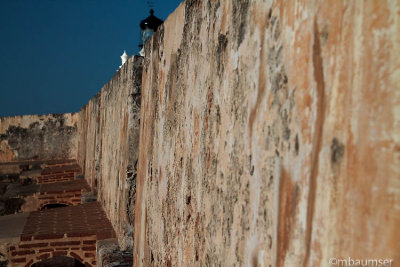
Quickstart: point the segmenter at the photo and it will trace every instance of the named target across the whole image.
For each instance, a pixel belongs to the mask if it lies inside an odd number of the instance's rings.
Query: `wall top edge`
[[[0,116],[0,120],[3,121],[11,119],[21,119],[31,117],[44,118],[42,117],[46,118],[50,117],[57,118],[68,116],[74,116],[78,114],[78,112],[71,112],[67,113],[57,113],[39,114],[28,114],[9,116]]]
[[[100,98],[101,96],[102,91],[106,90],[106,88],[110,87],[114,82],[119,80],[121,75],[123,75],[123,73],[127,72],[127,68],[129,68],[130,64],[134,64],[137,63],[141,65],[139,66],[142,66],[143,58],[142,56],[135,55],[131,55],[128,59],[124,65],[113,74],[113,75],[101,88],[92,98],[90,98],[86,104],[82,106],[79,112],[81,112],[85,109],[86,109],[90,102]]]

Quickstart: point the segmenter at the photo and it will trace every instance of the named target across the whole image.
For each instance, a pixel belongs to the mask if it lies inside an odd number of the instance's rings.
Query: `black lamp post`
[[[141,31],[141,39],[142,43],[138,46],[141,48],[142,48],[144,43],[150,38],[157,29],[163,22],[164,21],[160,19],[155,16],[154,15],[154,11],[152,8],[150,11],[150,16],[145,19],[141,21],[140,25]]]

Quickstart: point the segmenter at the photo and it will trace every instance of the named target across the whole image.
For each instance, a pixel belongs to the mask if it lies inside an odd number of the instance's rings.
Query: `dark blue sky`
[[[76,112],[89,101],[114,74],[121,62],[120,56],[125,48],[129,55],[137,54],[140,35],[139,22],[150,14],[146,0],[0,0],[0,116]],[[172,13],[182,0],[154,0],[155,15],[164,20]]]

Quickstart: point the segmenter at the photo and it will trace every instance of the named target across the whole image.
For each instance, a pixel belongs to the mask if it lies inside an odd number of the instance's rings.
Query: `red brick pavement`
[[[101,206],[97,201],[76,206],[66,207],[41,211],[32,212],[27,219],[18,245],[9,248],[9,256],[13,266],[29,266],[34,263],[44,259],[59,256],[68,256],[76,258],[88,266],[96,266],[96,253],[97,241],[106,239],[115,238],[115,233]]]
[[[73,206],[81,204],[82,191],[90,191],[90,188],[87,183],[84,179],[79,179],[81,180],[76,180],[63,182],[44,184],[40,185],[39,193],[38,197],[39,201],[39,209],[42,209],[45,205],[52,204],[65,204],[71,206]]]
[[[45,166],[41,174],[37,179],[37,183],[40,184],[53,183],[55,182],[70,181],[75,179],[77,174],[81,173],[81,169],[79,165],[74,161],[68,161],[66,162],[46,163],[44,164]]]

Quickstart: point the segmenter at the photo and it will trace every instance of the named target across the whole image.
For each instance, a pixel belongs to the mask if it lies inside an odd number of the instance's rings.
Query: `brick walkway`
[[[115,238],[115,233],[100,204],[96,202],[93,202],[75,206],[32,212],[27,219],[21,235],[20,242],[17,246],[13,246],[9,248],[9,256],[13,265],[11,266],[29,266],[34,263],[49,258],[57,256],[69,256],[77,259],[87,266],[96,266],[96,249],[98,241],[113,238]]]
[[[70,181],[75,179],[77,174],[81,172],[81,168],[80,167],[76,162],[77,161],[68,161],[66,162],[62,162],[48,163],[44,164],[44,168],[40,176],[37,177],[37,183],[40,184],[53,183],[55,182]]]
[[[99,243],[111,240],[115,240],[116,236],[111,224],[105,214],[99,202],[82,203],[82,194],[91,190],[85,179],[77,179],[81,173],[81,169],[74,160],[55,160],[53,161],[30,161],[14,163],[15,169],[11,163],[0,164],[1,166],[20,173],[20,183],[14,183],[12,189],[8,195],[12,197],[24,199],[23,211],[32,212],[6,216],[0,222],[0,238],[5,246],[1,249],[3,254],[7,254],[12,266],[24,266],[29,267],[33,264],[45,260],[55,260],[61,256],[73,258],[88,266],[97,266],[97,251]],[[42,209],[48,204],[64,204],[69,206],[49,209]],[[128,255],[126,260],[132,262]],[[37,183],[30,184],[32,180]]]
[[[81,204],[82,191],[90,191],[90,188],[85,180],[81,179],[79,180],[74,180],[70,181],[53,183],[45,184],[40,185],[39,193],[38,197],[39,201],[39,209],[42,209],[45,205],[52,204],[65,204],[71,206],[73,206]]]

